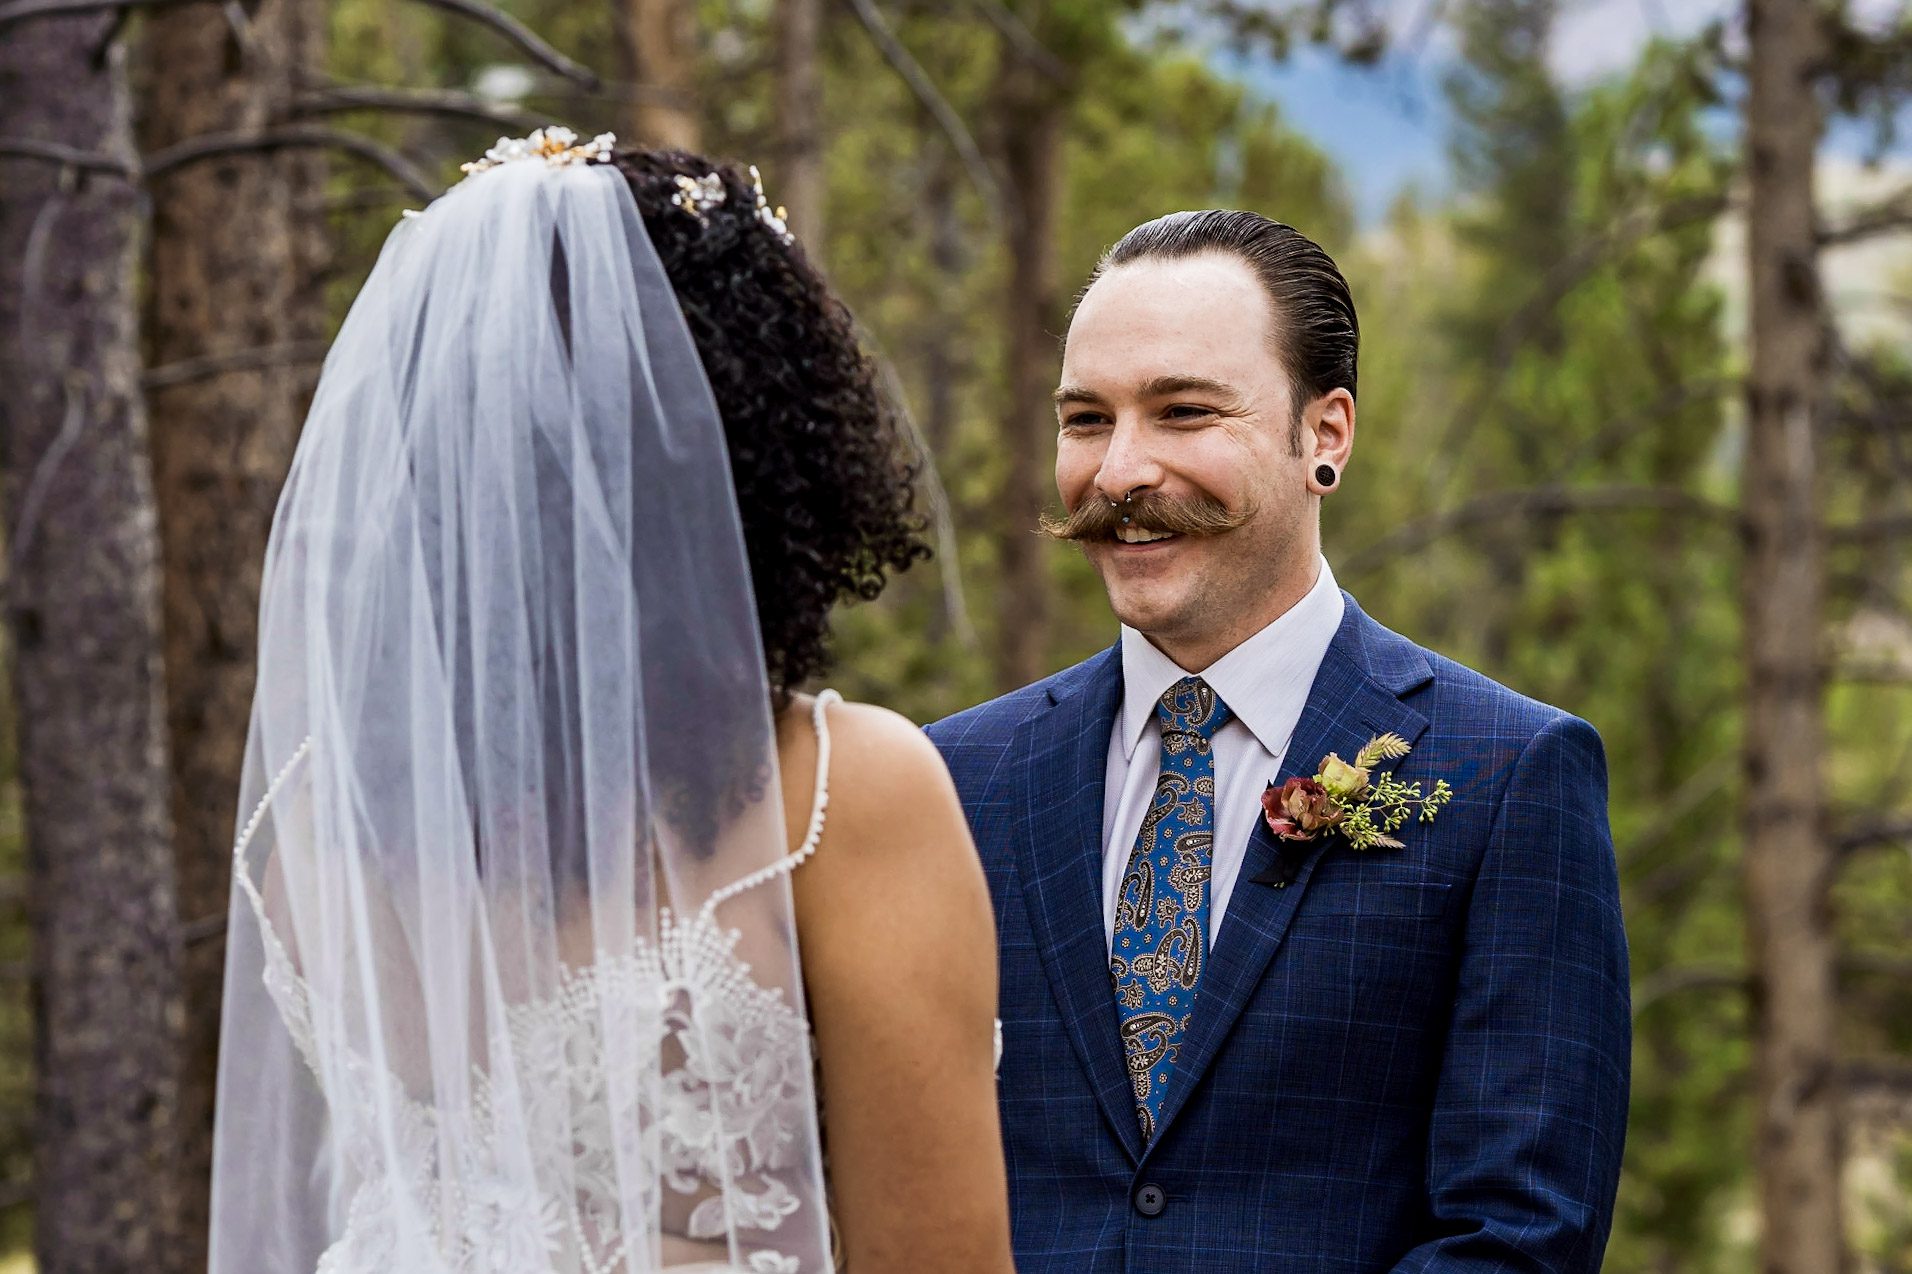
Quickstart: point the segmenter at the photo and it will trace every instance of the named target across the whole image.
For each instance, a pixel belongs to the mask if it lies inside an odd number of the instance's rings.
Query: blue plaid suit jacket
[[[1405,779],[1447,779],[1456,795],[1435,823],[1404,830],[1405,850],[1317,849],[1286,889],[1255,880],[1274,865],[1275,841],[1260,823],[1223,921],[1154,1142],[1142,1145],[1117,1032],[1101,908],[1101,827],[1106,753],[1123,686],[1118,649],[930,727],[961,793],[997,908],[1005,1047],[1000,1090],[1016,1254],[1022,1274],[1364,1272],[1596,1271],[1610,1227],[1626,1120],[1630,1045],[1628,977],[1600,738],[1585,722],[1514,693],[1379,626],[1349,600],[1284,761],[1283,776],[1310,772],[1327,751],[1350,757],[1372,735],[1393,730],[1415,746],[1397,772]]]

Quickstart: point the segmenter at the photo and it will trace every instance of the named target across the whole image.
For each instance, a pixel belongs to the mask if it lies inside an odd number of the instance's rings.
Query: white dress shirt
[[[1212,952],[1260,810],[1260,794],[1277,775],[1321,663],[1343,617],[1345,602],[1325,559],[1312,589],[1285,613],[1199,674],[1233,713],[1214,738],[1215,821],[1208,937]],[[1103,901],[1105,940],[1112,944],[1116,907],[1125,870],[1160,775],[1161,730],[1156,711],[1160,696],[1188,674],[1137,631],[1124,626],[1120,635],[1125,697],[1114,726],[1108,752],[1103,820]]]

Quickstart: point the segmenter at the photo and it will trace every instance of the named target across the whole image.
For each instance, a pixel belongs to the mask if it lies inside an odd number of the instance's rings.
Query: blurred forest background
[[[1324,517],[1336,573],[1380,621],[1596,724],[1606,739],[1635,983],[1633,1114],[1609,1271],[1912,1272],[1912,146],[1912,16],[1895,0],[1637,0],[1677,19],[1600,75],[1568,81],[1554,63],[1562,39],[1594,39],[1571,0],[269,0],[0,0],[0,472],[9,700],[0,712],[0,1239],[21,1269],[83,1273],[200,1269],[223,924],[264,532],[326,344],[401,208],[420,206],[494,139],[551,121],[758,162],[794,228],[862,319],[930,453],[941,560],[841,619],[839,687],[926,721],[1080,658],[1111,640],[1114,625],[1084,564],[1029,533],[1051,492],[1053,374],[1070,296],[1101,250],[1136,222],[1180,207],[1247,206],[1304,228],[1343,262],[1365,322],[1357,459]],[[1329,153],[1280,102],[1281,66],[1420,66],[1442,103],[1430,181],[1364,208],[1350,174],[1367,156]]]

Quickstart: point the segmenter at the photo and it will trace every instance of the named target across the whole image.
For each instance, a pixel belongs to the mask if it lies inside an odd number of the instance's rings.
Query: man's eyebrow
[[[1240,400],[1241,392],[1233,386],[1211,378],[1193,375],[1170,374],[1155,377],[1140,386],[1138,392],[1139,397],[1152,398],[1166,397],[1184,393],[1199,393],[1232,400]],[[1104,397],[1094,390],[1083,386],[1064,384],[1052,394],[1057,406],[1073,403],[1101,403]]]
[[[1190,375],[1166,375],[1156,377],[1145,383],[1140,390],[1140,397],[1157,398],[1192,392],[1234,399],[1240,398],[1240,391],[1226,383],[1206,377]]]

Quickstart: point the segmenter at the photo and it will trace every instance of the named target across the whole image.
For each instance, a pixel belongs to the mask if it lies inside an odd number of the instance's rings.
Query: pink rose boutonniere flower
[[[1332,835],[1340,835],[1352,849],[1401,848],[1405,844],[1394,835],[1410,820],[1430,824],[1453,794],[1445,780],[1437,780],[1432,791],[1424,793],[1420,782],[1404,783],[1387,774],[1373,774],[1379,763],[1407,756],[1411,745],[1391,732],[1370,740],[1351,763],[1330,752],[1313,777],[1294,776],[1279,785],[1270,783],[1261,798],[1264,819],[1280,843],[1277,867],[1255,879],[1281,888],[1293,882],[1312,847]]]

